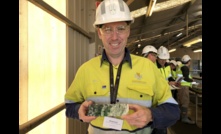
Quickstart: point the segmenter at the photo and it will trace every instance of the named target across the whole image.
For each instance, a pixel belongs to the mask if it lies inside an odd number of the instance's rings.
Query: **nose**
[[[119,32],[115,29],[114,29],[111,35],[111,37],[113,40],[117,39],[118,33]]]

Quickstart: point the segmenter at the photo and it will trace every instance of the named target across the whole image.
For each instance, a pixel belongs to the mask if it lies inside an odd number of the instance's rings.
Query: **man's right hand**
[[[78,111],[79,117],[79,119],[83,121],[83,122],[87,122],[88,123],[97,118],[94,116],[87,116],[87,112],[89,105],[90,105],[94,102],[92,101],[84,101],[81,105]]]

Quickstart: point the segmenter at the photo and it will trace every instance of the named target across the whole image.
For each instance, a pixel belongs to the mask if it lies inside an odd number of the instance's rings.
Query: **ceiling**
[[[154,45],[157,49],[162,45],[168,48],[169,50],[173,48],[184,47],[183,43],[191,39],[202,35],[202,0],[156,0],[156,5],[155,3],[154,9],[151,16],[145,16],[148,9],[149,5],[153,0],[124,0],[129,6],[130,10],[133,15],[135,19],[134,23],[131,26],[131,32],[129,37],[127,46],[130,51],[135,54],[141,55],[143,47],[147,45]],[[202,48],[202,42],[200,42],[195,44],[187,49],[192,49]],[[137,15],[142,12],[135,11],[143,7],[143,15]],[[176,37],[180,32],[183,35]],[[140,47],[137,45],[140,44]],[[96,0],[101,1],[103,0]]]

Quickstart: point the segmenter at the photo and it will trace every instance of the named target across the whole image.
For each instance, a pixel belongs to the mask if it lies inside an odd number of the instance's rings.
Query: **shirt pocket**
[[[103,96],[108,96],[109,94],[109,87],[107,85],[100,82],[94,82],[89,84],[88,84],[86,88],[87,88],[87,89],[86,93],[88,97]]]
[[[130,83],[127,87],[129,90],[128,94],[130,98],[141,100],[151,100],[153,95],[153,91],[151,87],[151,86],[144,82],[145,83],[139,84],[135,83],[131,84]]]

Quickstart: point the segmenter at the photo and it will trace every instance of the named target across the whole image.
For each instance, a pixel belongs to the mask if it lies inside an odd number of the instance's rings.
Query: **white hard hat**
[[[178,66],[182,65],[182,62],[180,61],[178,61],[176,62]]]
[[[144,47],[142,51],[142,55],[146,55],[145,56],[150,52],[156,53],[157,55],[157,50],[154,46],[150,45],[148,45]]]
[[[157,54],[158,52],[158,57],[161,59],[169,59],[170,57],[170,56],[169,52],[167,48],[163,46],[162,46],[158,49]]]
[[[177,62],[174,60],[172,60],[169,62],[175,66],[177,66]]]
[[[122,21],[128,21],[132,23],[135,21],[131,15],[129,8],[126,3],[122,0],[103,0],[98,6],[96,10],[96,14],[95,21],[93,25],[95,28],[98,25],[108,23]]]
[[[188,55],[184,55],[181,60],[184,64],[185,63],[189,61],[190,60],[191,60],[190,56]]]

